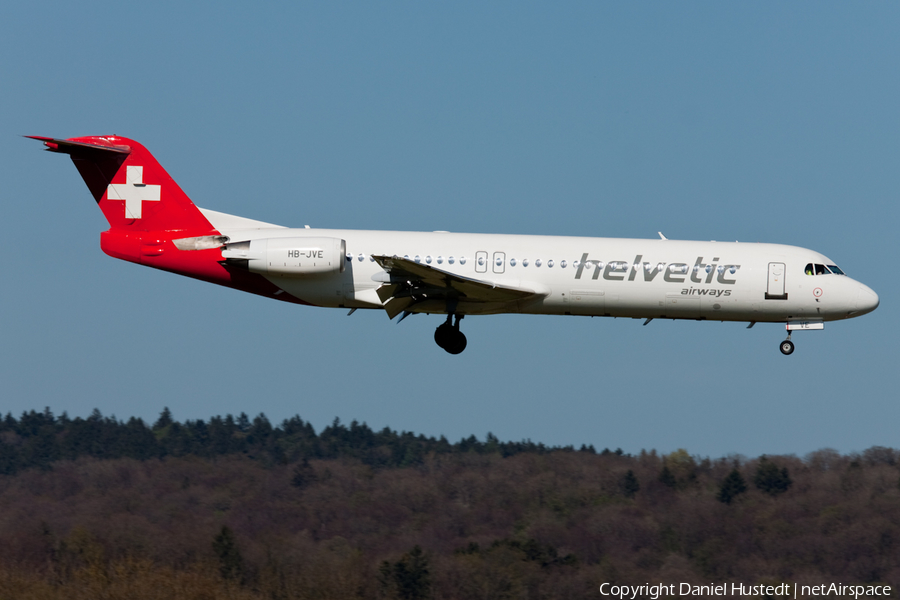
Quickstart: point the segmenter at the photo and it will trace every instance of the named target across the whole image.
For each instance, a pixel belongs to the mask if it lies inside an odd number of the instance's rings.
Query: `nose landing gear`
[[[455,323],[453,323],[454,314],[448,314],[446,321],[435,329],[434,339],[437,345],[449,353],[455,355],[460,353],[467,347],[467,341],[466,336],[459,330],[459,324],[464,315],[456,315]]]
[[[780,349],[781,353],[785,355],[789,355],[793,353],[794,349],[794,345],[790,338],[790,332],[788,338],[780,343]]]
[[[821,320],[810,320],[798,321],[788,321],[786,324],[787,338],[780,343],[780,350],[782,354],[789,355],[793,353],[794,349],[794,344],[791,340],[791,335],[793,331],[813,330],[820,330],[824,329],[824,322]]]

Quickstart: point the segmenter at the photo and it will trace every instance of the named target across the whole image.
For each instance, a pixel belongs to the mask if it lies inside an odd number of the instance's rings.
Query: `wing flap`
[[[448,312],[453,312],[458,305],[469,303],[485,304],[490,303],[504,304],[543,296],[547,293],[539,290],[498,284],[490,281],[475,279],[447,272],[441,269],[396,256],[373,255],[373,259],[387,272],[390,280],[378,288],[378,293],[384,303],[390,318],[423,302],[429,302],[433,308],[436,301],[444,301]]]

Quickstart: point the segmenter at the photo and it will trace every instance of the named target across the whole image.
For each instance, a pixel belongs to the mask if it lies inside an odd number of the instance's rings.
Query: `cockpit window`
[[[845,275],[841,269],[835,265],[829,265],[808,263],[805,268],[806,275],[825,275],[832,274]]]

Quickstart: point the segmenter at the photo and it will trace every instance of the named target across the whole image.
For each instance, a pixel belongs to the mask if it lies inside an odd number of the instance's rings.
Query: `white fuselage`
[[[648,318],[671,318],[761,322],[826,321],[849,318],[875,309],[879,297],[868,287],[842,274],[806,275],[807,264],[835,264],[820,253],[797,247],[778,244],[544,236],[271,228],[221,229],[233,241],[244,239],[321,237],[338,238],[347,242],[344,272],[317,276],[291,276],[265,275],[273,284],[308,303],[325,307],[382,308],[382,303],[375,291],[382,284],[378,276],[384,272],[371,256],[400,256],[459,276],[503,286],[533,290],[538,295],[532,300],[473,304],[459,303],[457,314],[529,313]],[[437,301],[417,303],[410,312],[447,313],[445,305]]]

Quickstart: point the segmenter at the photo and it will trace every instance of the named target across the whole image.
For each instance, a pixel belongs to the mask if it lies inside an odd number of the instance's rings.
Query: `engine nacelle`
[[[293,237],[289,238],[268,238],[225,244],[222,253],[226,265],[246,269],[252,272],[268,275],[294,276],[318,275],[344,272],[345,268],[346,243],[343,239],[323,237]]]

